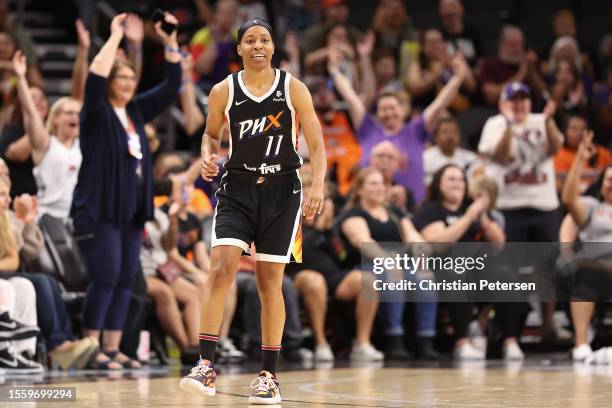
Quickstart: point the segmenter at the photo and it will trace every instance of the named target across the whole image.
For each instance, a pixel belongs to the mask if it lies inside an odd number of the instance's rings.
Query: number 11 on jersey
[[[271,148],[274,142],[274,140],[275,136],[271,135],[272,136],[268,136],[269,141],[268,142],[265,157],[268,157],[270,154]],[[277,156],[279,152],[282,139],[283,139],[283,135],[277,135],[278,139],[276,146],[275,153],[274,151],[274,156]]]

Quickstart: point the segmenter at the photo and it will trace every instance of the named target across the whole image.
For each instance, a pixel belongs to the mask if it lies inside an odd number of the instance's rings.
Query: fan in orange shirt
[[[315,109],[321,123],[325,144],[325,149],[327,156],[328,168],[336,168],[336,178],[339,193],[344,197],[349,193],[353,182],[354,169],[358,167],[361,156],[361,148],[356,139],[353,128],[346,113],[338,110],[334,106],[337,101],[333,88],[333,83],[324,79],[319,79],[310,85]]]
[[[554,158],[554,164],[557,177],[557,188],[560,190],[576,156],[578,147],[582,139],[587,132],[588,128],[588,124],[586,118],[579,114],[572,114],[567,118],[565,131],[566,141],[565,145],[557,154]],[[595,181],[603,169],[612,164],[612,155],[609,149],[600,145],[596,145],[597,153],[587,162],[581,176],[580,187],[582,192]]]

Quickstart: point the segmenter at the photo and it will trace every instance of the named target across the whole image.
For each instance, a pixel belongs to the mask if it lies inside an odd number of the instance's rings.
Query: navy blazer
[[[155,87],[134,97],[126,106],[126,110],[140,138],[142,150],[142,182],[141,186],[136,172],[138,160],[128,153],[127,134],[109,101],[107,93],[108,79],[89,72],[86,82],[84,100],[80,116],[80,143],[83,159],[74,193],[71,211],[76,235],[92,234],[99,223],[112,223],[116,228],[131,222],[141,228],[144,222],[153,218],[152,167],[152,160],[144,127],[146,123],[152,120],[175,100],[181,83],[181,74],[180,63],[166,63],[166,73],[164,81]]]

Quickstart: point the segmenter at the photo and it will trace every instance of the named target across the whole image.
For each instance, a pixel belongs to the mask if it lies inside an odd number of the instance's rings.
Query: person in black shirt
[[[458,165],[448,164],[439,169],[434,175],[430,189],[430,198],[415,216],[414,221],[415,226],[427,241],[441,243],[470,242],[484,241],[501,243],[505,242],[505,235],[498,217],[493,216],[490,208],[495,199],[483,188],[473,201],[468,196],[465,173]],[[467,334],[474,304],[468,302],[453,303],[448,309],[454,327],[456,339],[454,355],[457,359],[485,359],[485,351],[476,347],[470,343]],[[504,357],[511,360],[524,358],[517,341],[520,316],[512,303],[496,304],[496,310],[504,341]]]
[[[341,215],[340,227],[342,236],[348,247],[346,265],[355,270],[371,270],[370,265],[362,265],[362,257],[372,258],[390,256],[380,245],[360,245],[365,243],[391,242],[395,243],[410,242],[422,242],[423,239],[410,221],[397,210],[386,206],[385,185],[382,173],[374,168],[365,168],[357,175],[352,195],[347,209]],[[410,357],[404,348],[404,337],[403,318],[405,301],[385,302],[383,312],[386,320],[387,350],[385,357],[395,360],[405,360]],[[417,322],[417,332],[420,356],[427,359],[437,359],[438,355],[433,348],[431,341],[435,334],[436,303],[432,301],[416,302]],[[369,334],[372,326],[362,328],[358,325],[357,339],[350,358],[357,360],[375,360],[377,351],[369,344]],[[366,274],[362,272],[361,279],[368,278]]]
[[[473,68],[477,65],[478,59],[483,55],[483,51],[479,33],[474,28],[464,26],[464,9],[460,0],[440,0],[439,5],[439,14],[441,21],[442,34],[443,34],[453,56],[457,52],[461,52],[468,63]]]

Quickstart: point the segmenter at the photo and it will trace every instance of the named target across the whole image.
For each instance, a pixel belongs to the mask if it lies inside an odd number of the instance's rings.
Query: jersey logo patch
[[[260,173],[265,175],[268,174],[272,173],[273,174],[277,172],[281,171],[282,168],[280,164],[272,165],[267,165],[266,163],[262,163],[260,167],[259,166]]]
[[[239,102],[237,101],[235,102],[235,106],[238,106],[247,101],[246,99],[244,100]]]
[[[273,98],[273,102],[284,102],[285,100],[285,98],[281,96],[283,96],[283,92],[279,90],[276,92],[276,96],[277,97]]]
[[[250,131],[249,137],[257,136],[265,133],[272,129],[272,130],[281,129],[282,125],[278,121],[284,112],[285,111],[280,111],[275,115],[271,114],[255,119],[249,119],[240,122],[235,126],[239,126],[239,139],[242,139],[244,135]]]

